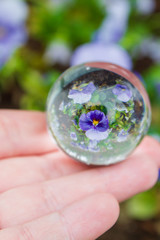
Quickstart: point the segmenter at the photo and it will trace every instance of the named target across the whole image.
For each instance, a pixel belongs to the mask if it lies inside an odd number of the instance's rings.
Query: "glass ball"
[[[47,112],[48,128],[51,134],[54,138],[61,149],[74,159],[87,164],[100,165],[109,165],[124,160],[135,148],[139,144],[143,137],[147,132],[150,124],[151,116],[151,109],[149,99],[145,90],[141,82],[134,74],[127,70],[111,63],[96,62],[92,62],[72,67],[65,71],[58,79],[55,83],[49,94],[47,104]]]

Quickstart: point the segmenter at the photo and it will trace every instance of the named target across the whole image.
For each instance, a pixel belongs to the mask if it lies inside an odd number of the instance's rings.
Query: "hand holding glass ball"
[[[143,86],[133,73],[116,65],[108,63],[91,62],[73,67],[62,74],[53,87],[48,98],[47,113],[49,130],[56,140],[61,149],[73,158],[87,164],[102,165],[107,165],[118,162],[125,159],[135,148],[140,142],[143,137],[146,133],[150,124],[151,112],[149,100],[146,92]]]

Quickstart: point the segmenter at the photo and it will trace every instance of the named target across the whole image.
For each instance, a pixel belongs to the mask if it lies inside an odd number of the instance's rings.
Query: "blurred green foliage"
[[[51,7],[48,1],[38,0],[40,1],[28,1],[30,12],[27,25],[28,33],[28,40],[27,44],[16,52],[3,68],[0,72],[0,88],[1,92],[8,92],[12,91],[14,83],[18,85],[22,93],[18,103],[19,107],[25,109],[45,110],[45,104],[47,95],[49,90],[61,72],[65,70],[69,66],[51,66],[46,63],[44,59],[45,50],[51,41],[61,41],[68,45],[72,51],[79,45],[90,41],[93,33],[100,25],[105,15],[105,12],[102,4],[95,0],[86,1],[84,0],[75,0],[59,6]],[[17,94],[13,92],[10,94]]]
[[[35,38],[42,40],[43,42],[47,44],[51,41],[56,39],[61,40],[61,39],[65,41],[73,48],[77,47],[79,45],[90,41],[92,33],[99,27],[105,14],[104,8],[102,6],[99,1],[93,0],[89,1],[83,0],[77,0],[73,1],[68,1],[68,4],[64,4],[59,7],[51,8],[49,4],[47,5],[43,0],[34,5],[31,10],[31,15],[29,19],[29,24],[31,32],[31,35]]]
[[[126,204],[126,208],[128,215],[135,219],[142,220],[150,219],[156,216],[159,211],[160,213],[159,199],[160,201],[159,197],[160,197],[157,192],[160,186],[160,184],[156,184],[158,185],[152,189],[151,190],[140,194],[133,197],[129,200],[128,200]]]

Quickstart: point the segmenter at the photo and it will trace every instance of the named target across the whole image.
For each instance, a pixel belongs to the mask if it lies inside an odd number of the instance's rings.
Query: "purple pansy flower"
[[[125,102],[129,101],[132,96],[132,92],[131,91],[127,86],[119,84],[117,84],[112,90],[113,94],[116,95],[117,95],[117,99],[123,102]]]
[[[26,19],[28,10],[27,6],[23,1],[17,0],[2,0],[4,1],[0,1],[0,68],[5,63],[17,47],[21,46],[26,40],[26,36],[27,36],[24,24],[24,20]]]
[[[92,82],[90,82],[90,83],[84,86],[79,88],[80,89],[73,89],[69,91],[69,93],[68,98],[73,99],[74,103],[77,103],[82,104],[87,102],[91,99],[92,95],[92,94],[96,89],[96,88]]]
[[[80,116],[79,123],[80,128],[84,131],[86,131],[85,133],[88,138],[92,140],[97,140],[97,141],[106,139],[107,138],[109,133],[108,134],[109,122],[107,116],[102,112],[98,110],[93,110],[95,111],[91,111],[86,114],[83,114]]]

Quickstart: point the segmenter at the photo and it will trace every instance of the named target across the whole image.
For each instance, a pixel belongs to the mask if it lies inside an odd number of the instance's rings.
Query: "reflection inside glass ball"
[[[136,147],[146,133],[150,124],[150,117],[151,113],[149,100],[145,90],[140,81],[130,72],[118,66],[107,63],[86,63],[69,69],[61,75],[52,88],[48,97],[47,108],[48,127],[50,132],[57,142],[60,148],[74,159],[81,161],[87,164],[104,165],[112,164],[125,159]]]

